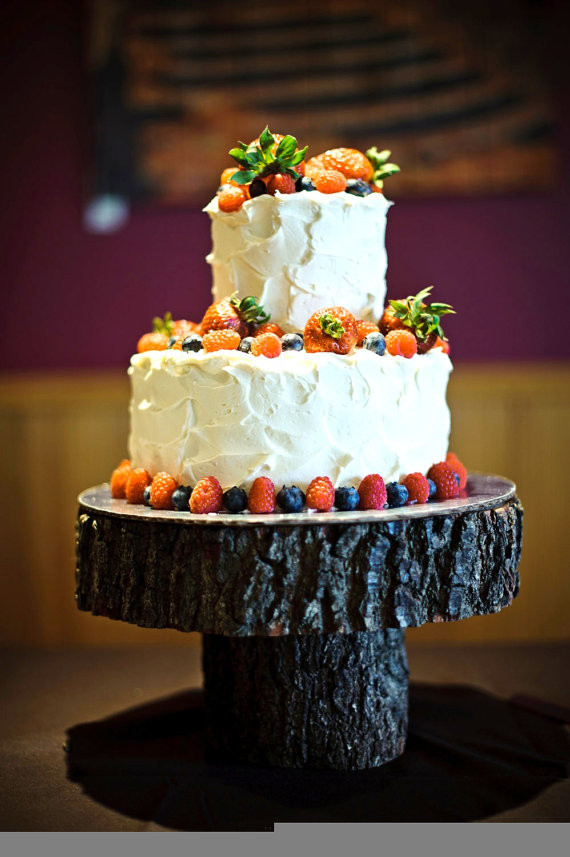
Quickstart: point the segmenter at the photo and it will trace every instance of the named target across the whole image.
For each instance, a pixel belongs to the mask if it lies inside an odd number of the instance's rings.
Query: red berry
[[[247,190],[244,186],[240,186],[231,184],[224,184],[218,194],[218,207],[221,212],[233,212],[239,210],[249,195]]]
[[[137,346],[137,352],[140,353],[155,350],[167,350],[169,338],[166,334],[157,332],[152,332],[143,334],[138,341]]]
[[[417,352],[417,340],[413,333],[404,329],[398,329],[390,331],[386,336],[386,350],[393,356],[401,356],[408,359],[414,356]]]
[[[459,496],[459,486],[454,473],[450,466],[445,462],[440,462],[432,465],[426,476],[435,483],[436,487],[435,500],[446,500],[455,498]]]
[[[362,346],[363,341],[366,336],[370,333],[379,331],[379,326],[373,323],[373,322],[360,319],[356,319],[357,337],[357,346]]]
[[[284,194],[290,194],[295,193],[295,181],[292,176],[280,173],[276,173],[269,178],[266,185],[268,194],[274,195],[278,192]]]
[[[148,472],[143,468],[135,468],[130,474],[127,481],[125,494],[128,503],[133,504],[144,504],[144,491],[147,486],[151,484],[152,478]]]
[[[387,500],[387,493],[384,480],[379,474],[371,474],[364,477],[358,488],[360,500],[358,508],[362,510],[381,509],[385,507]]]
[[[248,508],[250,512],[259,514],[272,513],[275,507],[275,491],[273,482],[267,477],[257,477],[251,486],[248,498]]]
[[[336,170],[327,169],[320,172],[314,173],[311,177],[315,185],[317,191],[327,194],[342,192],[346,189],[347,183],[346,177],[340,172]]]
[[[373,168],[371,161],[367,158],[365,154],[358,150],[349,148],[337,148],[328,150],[319,156],[319,160],[326,168],[339,171],[347,178],[359,178],[366,182],[372,178]]]
[[[323,512],[330,511],[335,502],[335,489],[330,479],[324,475],[313,479],[309,485],[306,494],[306,503],[307,507]]]
[[[208,476],[199,480],[191,494],[189,504],[191,513],[202,514],[220,512],[223,502],[223,490],[218,480],[212,476]]]
[[[421,472],[415,472],[405,476],[401,481],[408,491],[408,500],[407,505],[422,504],[427,502],[429,497],[429,484],[426,477]]]
[[[112,498],[117,499],[126,499],[126,487],[129,476],[132,472],[132,468],[129,459],[124,459],[112,473],[110,482],[111,494]]]
[[[356,345],[358,336],[356,321],[353,315],[345,308],[340,306],[318,309],[308,320],[304,329],[304,347],[307,352],[332,352],[340,354],[347,354]]]
[[[150,490],[150,505],[157,510],[171,510],[174,508],[172,502],[172,495],[178,486],[178,482],[169,474],[165,472],[159,472],[152,479]]]
[[[257,356],[264,356],[270,358],[275,358],[281,354],[282,348],[280,339],[275,333],[267,332],[258,335],[252,340],[250,350],[252,355]]]
[[[275,334],[276,336],[281,337],[284,335],[284,331],[277,323],[273,322],[266,322],[255,329],[253,335],[256,337],[264,333],[270,332]]]
[[[468,474],[467,470],[463,464],[454,453],[448,451],[446,458],[446,463],[450,466],[453,471],[459,478],[459,489],[463,490],[466,486]]]
[[[229,328],[226,329],[212,330],[204,334],[202,338],[202,343],[204,351],[208,353],[223,350],[236,350],[240,344],[241,338],[237,331]]]

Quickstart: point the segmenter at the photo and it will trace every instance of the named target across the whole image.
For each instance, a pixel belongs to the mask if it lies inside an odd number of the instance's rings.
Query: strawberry
[[[126,499],[129,504],[144,504],[144,489],[152,483],[152,477],[143,467],[132,469],[127,481],[125,493]]]
[[[401,484],[405,486],[408,492],[408,498],[407,505],[422,504],[427,502],[429,497],[429,484],[426,477],[421,472],[414,472],[401,479]]]
[[[239,210],[245,201],[248,199],[249,195],[246,188],[238,186],[233,181],[231,184],[227,183],[223,185],[217,195],[218,205],[219,210],[223,212],[233,212]]]
[[[257,477],[251,486],[248,498],[248,508],[250,512],[259,514],[272,513],[275,507],[275,491],[273,482],[267,477]]]
[[[336,306],[319,310],[310,317],[305,326],[304,333],[304,347],[307,352],[319,352],[323,351],[347,354],[356,344],[358,337],[355,317],[345,308]]]
[[[295,184],[295,179],[287,174],[277,173],[269,177],[266,187],[267,189],[267,193],[274,196],[278,192],[282,194],[290,194],[295,193],[296,189]]]
[[[358,492],[360,499],[358,508],[362,510],[379,510],[385,507],[387,500],[387,493],[385,483],[382,477],[377,474],[371,474],[364,477],[358,488]]]
[[[386,336],[386,351],[393,356],[401,356],[409,359],[417,353],[417,341],[413,333],[404,329],[399,329],[389,332]]]
[[[274,358],[280,355],[282,351],[281,339],[274,333],[270,332],[266,332],[256,336],[251,342],[250,351],[252,355],[257,356],[262,355],[269,358]]]
[[[325,512],[330,511],[335,501],[335,489],[330,479],[324,475],[313,479],[307,488],[306,497],[306,507]]]
[[[257,298],[249,296],[240,300],[235,291],[230,297],[218,300],[208,307],[200,325],[202,335],[212,330],[217,330],[229,328],[236,330],[242,337],[247,335],[250,325],[260,325],[270,321],[270,314],[266,312],[262,306],[258,304]]]
[[[459,486],[455,474],[447,462],[440,462],[432,465],[427,474],[427,478],[432,480],[436,486],[435,500],[444,500],[453,499],[459,496]]]
[[[126,499],[126,487],[129,476],[133,472],[130,461],[128,459],[124,459],[112,473],[110,482],[111,496],[115,499]]]
[[[261,334],[270,332],[281,338],[285,334],[281,327],[277,324],[273,322],[268,322],[263,324],[262,324],[253,331],[253,335],[256,337]]]
[[[418,353],[424,353],[435,345],[438,337],[443,337],[443,332],[440,321],[441,316],[445,314],[453,314],[454,310],[450,305],[441,303],[433,303],[429,304],[425,302],[431,291],[431,286],[421,290],[416,296],[408,296],[405,300],[390,300],[390,313],[385,312],[383,318],[387,317],[397,319],[402,327],[412,332],[416,337],[418,344]]]
[[[178,486],[178,482],[169,474],[165,472],[159,472],[153,478],[150,487],[150,504],[154,509],[161,510],[170,510],[174,508],[172,501],[172,495]]]
[[[363,341],[366,336],[370,333],[375,332],[379,332],[379,327],[372,322],[360,319],[356,320],[357,336],[357,346],[362,346]]]
[[[223,490],[218,480],[213,475],[200,479],[194,488],[191,494],[189,504],[191,512],[195,514],[203,514],[219,512],[222,508],[223,502]]]
[[[468,475],[467,469],[454,453],[448,452],[446,456],[446,462],[451,468],[457,477],[459,477],[459,489],[463,490],[466,486]]]
[[[395,314],[394,310],[391,306],[387,306],[379,322],[379,330],[383,335],[387,335],[390,331],[403,328],[403,323]]]
[[[240,334],[235,330],[228,328],[229,329],[213,330],[206,333],[202,336],[202,345],[205,352],[209,353],[222,350],[235,350],[239,347],[241,340]]]
[[[327,194],[342,192],[346,189],[347,181],[344,175],[340,171],[328,169],[314,174],[311,177],[315,185],[316,190],[322,193]]]
[[[359,178],[367,182],[371,179],[373,171],[372,164],[365,154],[356,149],[346,148],[335,148],[327,151],[320,156],[320,160],[326,168],[341,172],[347,179],[352,178]]]
[[[305,175],[311,178],[313,178],[318,174],[322,172],[326,169],[322,161],[322,155],[318,156],[315,156],[311,158],[306,162],[305,167]]]
[[[162,333],[150,332],[142,335],[139,339],[137,345],[137,352],[141,353],[149,351],[157,351],[166,350],[168,347],[169,337]]]

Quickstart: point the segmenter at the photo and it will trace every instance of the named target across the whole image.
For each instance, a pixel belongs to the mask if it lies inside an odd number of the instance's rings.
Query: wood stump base
[[[266,764],[275,766],[357,770],[378,766],[400,755],[404,751],[408,720],[408,670],[403,630],[391,630],[344,634],[241,638],[207,634],[203,638],[203,661],[209,744],[218,756],[243,763]]]

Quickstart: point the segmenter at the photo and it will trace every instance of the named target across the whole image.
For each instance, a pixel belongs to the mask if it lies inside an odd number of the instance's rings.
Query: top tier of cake
[[[226,297],[237,291],[240,296],[254,295],[285,331],[302,331],[309,316],[320,308],[336,304],[344,306],[356,317],[376,322],[382,313],[385,301],[387,257],[385,246],[386,215],[391,203],[379,192],[362,198],[346,193],[328,194],[305,191],[293,194],[265,195],[246,201],[237,212],[219,212],[216,196],[205,209],[212,221],[212,251],[207,258],[212,268],[214,300]]]

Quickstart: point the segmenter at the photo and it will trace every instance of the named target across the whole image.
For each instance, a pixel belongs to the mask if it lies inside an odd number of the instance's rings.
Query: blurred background
[[[0,137],[2,306],[0,363],[1,559],[0,641],[9,645],[63,646],[118,643],[199,643],[199,636],[141,629],[80,613],[74,603],[74,529],[79,491],[107,480],[115,464],[127,454],[129,357],[156,314],[199,320],[210,300],[209,219],[203,212],[237,139],[252,140],[267,123],[275,131],[294,134],[313,156],[329,146],[388,147],[403,173],[388,180],[386,195],[395,202],[388,221],[388,297],[403,297],[433,283],[435,299],[453,303],[458,313],[446,323],[455,367],[448,396],[452,414],[452,448],[472,470],[503,474],[515,480],[526,511],[520,597],[503,614],[409,631],[414,642],[561,640],[570,636],[566,610],[570,593],[565,509],[570,411],[568,308],[570,209],[567,13],[564,2],[404,0],[387,8],[373,2],[255,2],[205,4],[116,0],[4,2],[1,10],[3,133]]]

